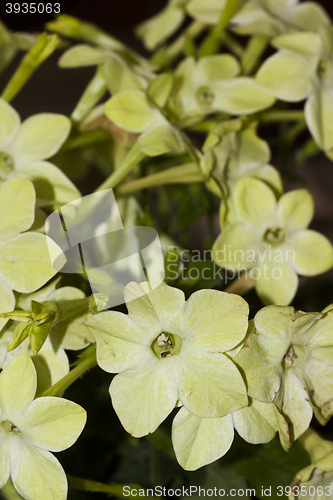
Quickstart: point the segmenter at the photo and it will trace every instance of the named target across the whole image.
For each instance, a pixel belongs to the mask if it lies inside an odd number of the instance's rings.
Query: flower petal
[[[183,319],[184,337],[197,347],[208,352],[216,352],[227,351],[233,348],[241,342],[245,336],[248,325],[248,306],[245,300],[237,295],[229,294],[215,290],[201,290],[192,294],[186,304]]]
[[[24,409],[30,404],[34,397],[36,392],[37,382],[36,372],[32,362],[29,356],[25,355],[13,360],[0,374],[0,406],[2,410],[2,420],[9,420],[13,419],[14,424],[17,413]]]
[[[8,147],[15,137],[19,129],[20,125],[20,118],[18,114],[12,106],[2,99],[0,97],[0,150],[4,150]]]
[[[184,18],[184,13],[182,9],[171,5],[166,7],[156,15],[139,25],[136,30],[139,37],[143,39],[145,45],[149,50],[153,50],[175,32],[181,24]]]
[[[260,237],[254,228],[248,225],[242,223],[238,223],[230,226],[225,229],[215,242],[213,246],[213,258],[216,263],[222,267],[229,269],[235,269],[242,270],[251,268],[255,266],[260,246]]]
[[[17,172],[31,179],[34,184],[37,199],[45,204],[49,204],[51,201],[55,201],[61,204],[65,204],[82,197],[79,191],[66,175],[56,166],[46,161],[41,161],[39,162],[18,165]]]
[[[50,256],[49,249],[57,251],[60,249],[55,243],[42,234],[33,232],[21,234],[9,240],[0,243],[0,274],[4,276],[8,284],[15,290],[24,293],[28,293],[38,289],[56,274],[57,271],[52,267]]]
[[[5,281],[1,280],[0,283],[0,313],[3,313],[13,311],[15,307],[15,298],[11,288],[9,287]],[[8,321],[8,320],[4,318],[0,318],[0,331],[1,331]]]
[[[216,82],[214,82],[215,95],[214,108],[231,114],[240,115],[251,114],[269,107],[273,105],[275,100],[262,86],[261,88],[254,79],[246,77],[239,77],[239,78]]]
[[[46,159],[52,156],[58,151],[69,135],[71,124],[70,120],[63,115],[50,113],[41,113],[30,117],[24,121],[9,151],[13,155],[15,163],[32,162]]]
[[[9,478],[10,474],[10,439],[8,439],[8,436],[2,428],[0,431],[0,451],[1,455],[0,466],[0,490],[5,486]]]
[[[284,194],[278,202],[277,209],[277,224],[291,232],[297,231],[301,229],[305,229],[310,223],[314,214],[314,202],[310,193],[304,189],[297,189]]]
[[[28,179],[20,178],[13,178],[0,185],[0,239],[6,237],[20,233],[29,229],[33,223],[35,214],[35,193],[33,185]]]
[[[154,362],[131,370],[127,370],[114,378],[110,386],[110,392],[114,408],[125,430],[135,437],[141,437],[155,431],[156,429],[165,419],[171,412],[175,406],[178,398],[178,363],[177,356],[172,356],[162,359],[155,358]]]
[[[290,240],[290,245],[294,252],[294,265],[297,273],[306,276],[313,276],[327,271],[333,267],[333,247],[329,240],[324,236],[316,231],[308,230],[304,230],[293,235]]]
[[[64,349],[51,333],[50,336],[47,338],[38,354],[32,357],[32,360],[35,366],[37,374],[37,396],[46,390],[66,375],[69,371],[69,361],[66,353]]]
[[[140,326],[142,330],[151,330],[158,335],[163,331],[177,334],[176,328],[179,323],[179,319],[183,313],[185,305],[185,296],[182,291],[174,287],[168,286],[163,283],[152,289],[148,282],[139,284],[133,282],[126,286],[125,291],[125,295],[126,305],[129,312],[129,316]]]
[[[17,445],[11,452],[11,475],[13,483],[17,491],[26,500],[66,500],[67,496],[67,480],[63,468],[59,462],[50,452],[34,448],[27,443],[22,443],[22,446]]]
[[[298,278],[292,264],[278,261],[268,253],[265,257],[258,271],[258,277],[255,276],[256,280],[256,290],[260,298],[264,304],[287,305],[292,301],[296,293],[298,285]]]
[[[155,355],[150,347],[157,334],[140,330],[129,316],[115,311],[107,311],[95,315],[86,322],[96,339],[97,345],[97,360],[100,367],[104,370],[111,373],[117,373],[143,365],[155,361]]]
[[[293,370],[286,370],[284,376],[283,385],[281,389],[281,396],[283,400],[282,408],[280,408],[291,424],[291,433],[292,441],[297,440],[299,436],[303,434],[309,428],[313,413],[308,394],[304,386],[304,382],[299,379]]]
[[[256,179],[246,178],[245,179],[241,179],[237,182],[234,193],[234,202],[237,213],[240,220],[258,228],[267,228],[267,224],[270,224],[272,220],[276,205],[276,199],[273,191],[264,183]]]
[[[96,65],[101,64],[105,61],[108,56],[108,51],[86,44],[79,44],[72,47],[62,54],[58,62],[59,66],[63,68],[67,68],[82,67]]]
[[[248,404],[245,386],[241,375],[235,364],[226,356],[220,353],[207,353],[196,348],[184,341],[179,356],[181,362],[179,376],[179,399],[184,406],[192,413],[201,417],[221,417]]]
[[[84,427],[86,422],[86,412],[82,407],[71,401],[65,399],[54,397],[41,397],[33,401],[29,406],[24,414],[21,418],[20,429],[22,433],[22,437],[31,441],[34,445],[41,449],[56,452],[62,451],[70,447],[76,442]]]
[[[201,467],[217,460],[226,454],[230,448],[234,438],[234,432],[231,414],[221,418],[200,418],[188,412],[185,407],[182,407],[174,419],[172,429],[172,439],[173,445],[178,462],[186,470],[195,470]]]
[[[138,90],[128,90],[126,91],[120,92],[107,101],[104,107],[105,113],[107,117],[120,127],[131,132],[141,132],[152,128],[160,123],[163,119],[159,111],[148,103],[147,99],[144,93]]]
[[[224,80],[236,77],[240,72],[240,66],[238,62],[234,57],[229,54],[218,54],[216,55],[208,56],[200,58],[197,64],[196,71],[202,73],[204,78],[206,78],[208,83],[215,80],[216,81]]]
[[[253,444],[257,444],[270,442],[274,437],[278,428],[275,414],[274,405],[260,402],[255,400],[252,400],[250,405],[233,413],[232,418],[235,428],[241,437],[246,441]]]
[[[329,150],[333,148],[333,89],[331,84],[318,84],[308,100],[305,107],[305,116],[308,127],[313,137],[319,146],[324,150]]]
[[[267,59],[261,67],[257,75],[256,80],[260,85],[273,95],[284,101],[291,102],[296,102],[301,101],[308,97],[312,89],[313,81],[313,77],[317,60],[314,56],[306,56],[290,51],[282,50]]]

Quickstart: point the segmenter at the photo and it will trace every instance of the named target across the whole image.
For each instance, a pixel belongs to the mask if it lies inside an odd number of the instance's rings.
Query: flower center
[[[285,242],[285,234],[284,230],[278,227],[273,227],[268,229],[267,230],[264,235],[264,241],[273,246],[277,246]]]
[[[4,179],[6,180],[13,171],[14,169],[14,162],[11,156],[5,152],[0,152],[0,179]]]
[[[170,334],[170,333],[163,332],[152,342],[151,347],[155,354],[159,358],[163,358],[171,356],[179,353],[181,348],[182,342],[181,338],[179,336]]]
[[[285,364],[289,367],[291,367],[293,364],[295,359],[297,359],[297,356],[292,346],[290,346],[288,350],[283,359],[284,359]]]
[[[201,86],[197,91],[196,96],[197,100],[200,105],[211,105],[215,98],[215,95],[213,91],[207,86]]]
[[[6,433],[10,435],[21,435],[21,433],[19,429],[12,423],[8,421],[3,421],[1,424],[1,426]]]

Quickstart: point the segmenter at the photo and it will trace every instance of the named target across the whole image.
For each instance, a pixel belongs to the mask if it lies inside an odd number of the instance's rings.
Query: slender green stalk
[[[0,97],[9,103],[20,91],[27,81],[37,69],[56,49],[59,43],[59,39],[56,35],[48,36],[46,33],[42,33],[38,38],[36,43],[23,58],[20,65],[8,83]]]
[[[65,390],[69,387],[86,372],[92,368],[97,365],[96,352],[96,345],[93,345],[87,349],[86,349],[77,365],[70,372],[48,389],[38,396],[40,397],[51,396],[61,396]]]
[[[231,293],[239,295],[243,295],[254,287],[255,283],[253,279],[249,274],[245,272],[237,279],[230,284],[224,291],[224,292]]]
[[[76,122],[81,122],[101,99],[107,90],[107,85],[105,77],[104,69],[104,65],[100,65],[97,69],[95,75],[89,83],[72,113],[71,118]]]
[[[307,160],[313,156],[314,156],[320,152],[320,148],[317,145],[313,139],[309,139],[301,149],[296,153],[295,162],[295,167],[298,168],[304,164]]]
[[[301,111],[295,110],[273,110],[271,111],[266,111],[259,114],[255,117],[262,123],[269,123],[289,121],[293,121],[304,120],[304,112],[300,110]]]
[[[102,483],[90,480],[73,477],[68,475],[67,477],[69,489],[74,490],[90,492],[105,493],[113,497],[124,498],[137,499],[137,495],[131,495],[126,492],[127,489],[139,491],[144,489],[140,486],[136,485],[126,485],[128,487],[124,490],[125,485],[116,484],[115,483],[107,484]]]
[[[248,75],[252,73],[255,69],[262,55],[266,49],[269,41],[268,37],[256,35],[256,36],[251,37],[242,57],[241,64],[244,75]]]
[[[199,183],[205,181],[196,164],[190,163],[176,167],[174,167],[150,175],[121,185],[117,190],[118,194],[126,195],[143,189],[150,188],[162,185],[169,184]]]
[[[240,42],[230,33],[226,31],[225,30],[223,40],[226,47],[234,54],[239,58],[241,59],[242,58],[244,53],[244,49]]]
[[[145,156],[140,150],[136,144],[130,149],[130,150],[122,163],[106,180],[95,192],[101,191],[107,189],[114,188],[135,168]]]
[[[201,22],[197,21],[193,21],[185,31],[168,47],[164,47],[154,54],[151,60],[151,64],[162,67],[171,63],[180,54],[185,50],[186,43],[188,39],[194,40],[196,38],[204,31],[206,25]]]
[[[78,149],[84,147],[90,146],[97,143],[104,142],[110,139],[110,134],[106,130],[100,129],[95,129],[93,130],[89,130],[81,132],[80,134],[66,141],[60,151],[62,152],[72,150]]]
[[[236,12],[242,0],[227,0],[226,4],[222,11],[219,21],[216,26],[213,27],[205,40],[200,48],[199,55],[201,57],[210,55],[214,54],[218,52],[224,31],[228,24],[230,20]]]

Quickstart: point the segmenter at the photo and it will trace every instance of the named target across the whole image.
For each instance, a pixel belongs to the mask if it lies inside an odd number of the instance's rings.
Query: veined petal
[[[18,493],[27,500],[66,500],[67,496],[67,481],[65,473],[60,463],[50,452],[34,448],[27,443],[23,443],[21,439],[21,445],[14,446],[11,450],[11,475],[13,483]]]
[[[183,319],[184,337],[193,345],[208,352],[216,352],[227,351],[233,348],[241,342],[245,336],[248,325],[248,305],[244,299],[237,295],[229,294],[215,290],[199,290],[191,295],[186,304]]]
[[[246,393],[245,385],[241,375],[235,364],[226,356],[220,353],[208,353],[192,346],[188,343],[184,341],[179,356],[181,362],[179,376],[179,399],[184,406],[192,413],[201,417],[221,417],[248,404],[248,399]]]
[[[46,159],[54,155],[60,148],[67,138],[69,134],[71,126],[70,120],[65,116],[59,114],[47,113],[41,113],[30,117],[24,121],[13,143],[10,148],[9,152],[13,155],[15,164],[31,162]]]
[[[12,419],[15,424],[15,417],[18,413],[26,408],[30,404],[34,397],[36,392],[37,382],[36,372],[32,362],[29,356],[25,355],[13,360],[0,374],[0,406],[2,410],[2,420],[10,420]]]
[[[240,220],[255,227],[262,228],[267,228],[267,224],[271,224],[276,206],[276,199],[273,191],[264,183],[256,179],[246,178],[245,179],[241,179],[237,182],[234,193],[234,202],[237,213]]]
[[[232,414],[232,418],[235,428],[241,437],[246,441],[253,444],[267,443],[273,439],[278,428],[274,407],[274,405],[260,402],[256,400],[252,400],[249,406],[241,409]]]
[[[214,109],[218,109],[231,114],[242,115],[251,114],[269,107],[273,105],[276,100],[270,94],[253,79],[248,77],[238,77],[238,78],[216,82],[214,82],[215,99],[213,105]]]
[[[44,161],[39,162],[19,164],[16,170],[19,173],[30,178],[34,184],[36,192],[36,198],[45,204],[49,204],[51,201],[55,201],[61,204],[66,204],[81,197],[81,194],[72,182],[60,169],[51,163]]]
[[[296,293],[298,285],[298,278],[296,273],[293,268],[293,265],[286,262],[280,262],[270,258],[269,253],[264,259],[258,271],[258,277],[256,277],[256,290],[260,298],[264,304],[287,305],[292,301]]]
[[[172,439],[173,445],[178,462],[186,470],[195,470],[216,460],[225,455],[230,448],[234,438],[234,432],[231,414],[221,418],[201,418],[189,413],[185,407],[182,407],[174,419],[172,429]]]
[[[290,369],[285,372],[281,393],[283,404],[281,409],[283,414],[288,418],[292,425],[292,441],[296,440],[301,435],[309,428],[313,413],[308,394],[304,386],[304,382],[300,380],[292,369]]]
[[[314,202],[310,193],[304,189],[297,189],[284,194],[277,203],[277,224],[285,228],[290,232],[298,231],[301,229],[305,229],[310,223],[314,214]]]
[[[290,245],[294,252],[294,265],[297,273],[306,276],[313,276],[327,271],[333,267],[333,247],[329,240],[321,234],[312,230],[304,230],[293,235],[290,239]]]
[[[86,412],[82,407],[71,401],[55,397],[41,397],[33,401],[29,406],[24,414],[20,419],[20,429],[22,433],[22,438],[26,440],[41,449],[56,452],[62,451],[73,445],[76,441],[84,428],[86,421]]]
[[[324,150],[329,150],[333,148],[333,88],[331,85],[317,84],[313,92],[307,102],[305,108],[305,116],[308,127],[313,137],[319,146]]]
[[[10,444],[10,440],[4,430],[0,429],[0,452],[1,456],[0,465],[0,489],[2,489],[6,484],[9,478],[10,474],[10,451],[11,449]]]
[[[271,362],[281,363],[283,358],[289,347],[292,339],[290,326],[295,319],[295,311],[293,307],[287,306],[284,307],[272,305],[263,308],[257,313],[254,319],[254,324],[258,335],[253,337],[257,342],[264,357]]]
[[[97,360],[100,367],[104,370],[110,373],[118,373],[144,365],[155,362],[155,355],[150,346],[142,345],[139,337],[137,342],[133,340],[127,340],[116,337],[104,332],[93,329],[97,344]],[[129,324],[129,322],[124,321],[122,325]],[[150,344],[154,341],[152,340]]]
[[[301,101],[308,97],[312,89],[315,66],[317,62],[317,58],[313,56],[306,56],[290,51],[282,50],[267,59],[261,67],[257,75],[256,80],[260,85],[273,95],[284,101],[291,102],[296,102]]]
[[[297,53],[301,55],[310,56],[318,56],[322,48],[322,43],[321,38],[319,34],[315,32],[296,32],[282,35],[275,37],[272,41],[272,45],[278,49],[286,50],[292,53]]]
[[[24,293],[28,293],[38,289],[54,276],[57,272],[52,265],[49,252],[50,247],[60,251],[59,247],[51,240],[47,240],[46,235],[31,232],[18,235],[14,238],[0,243],[0,274],[3,275],[8,284],[15,290]]]
[[[6,149],[14,139],[19,129],[20,125],[20,117],[12,106],[2,99],[0,99],[0,150]]]
[[[311,403],[317,408],[316,415],[321,424],[325,424],[331,417],[333,413],[333,403],[332,399],[333,383],[333,348],[331,347],[324,348],[320,346],[311,350],[311,355],[308,357],[303,370],[305,380],[308,394],[310,394]]]
[[[178,356],[171,356],[163,359],[155,358],[154,362],[131,370],[127,370],[114,378],[110,387],[110,392],[114,408],[125,430],[135,437],[141,437],[155,431],[156,429],[165,419],[171,412],[175,406],[178,398],[178,390],[179,380],[178,369],[179,363]]]
[[[215,242],[213,246],[213,260],[222,267],[229,269],[248,269],[255,266],[260,246],[260,237],[255,227],[242,223],[238,223],[230,226],[225,229]]]
[[[35,193],[33,185],[30,180],[23,178],[14,178],[5,182],[0,185],[0,239],[6,237],[20,233],[29,229],[33,223],[35,215]]]
[[[132,282],[125,289],[125,295],[126,305],[130,316],[141,328],[146,330],[151,329],[157,335],[163,331],[177,334],[176,328],[179,323],[179,319],[183,313],[185,305],[185,295],[181,290],[168,286],[163,283],[152,289],[148,283],[143,283],[139,284]]]

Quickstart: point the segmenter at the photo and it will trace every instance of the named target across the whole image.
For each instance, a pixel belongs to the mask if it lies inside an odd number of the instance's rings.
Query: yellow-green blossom
[[[308,191],[301,189],[292,191],[285,194],[277,201],[275,194],[267,185],[256,179],[246,178],[238,181],[234,189],[232,201],[235,215],[233,223],[225,229],[216,241],[213,247],[213,260],[223,268],[239,270],[249,270],[251,276],[255,281],[256,290],[262,301],[266,304],[288,305],[292,300],[298,287],[298,274],[306,276],[313,276],[329,270],[333,265],[333,249],[331,243],[322,235],[315,231],[307,229],[313,217],[314,208],[313,199]]]
[[[187,302],[182,291],[163,284],[152,290],[147,283],[130,283],[125,290],[125,301],[130,314],[126,315],[119,312],[102,312],[89,319],[86,324],[92,329],[97,341],[97,362],[107,372],[120,373],[112,381],[110,390],[113,406],[125,429],[137,438],[154,431],[171,412],[179,401],[192,413],[201,417],[220,417],[247,405],[248,401],[242,377],[232,360],[225,354],[243,341],[247,328],[248,305],[241,297],[213,290],[202,290],[194,293]]]
[[[10,363],[0,374],[0,489],[5,485],[10,476],[18,493],[26,500],[65,500],[67,496],[67,482],[65,473],[57,459],[50,452],[58,452],[66,449],[73,445],[81,433],[86,421],[86,413],[84,409],[71,401],[54,397],[42,397],[34,400],[37,383],[36,371],[29,356],[21,356]]]
[[[69,119],[63,115],[50,113],[42,113],[31,116],[22,123],[18,114],[13,107],[4,100],[0,99],[0,182],[15,177],[26,177],[32,180],[35,186],[37,198],[40,205],[56,201],[64,204],[80,197],[80,193],[71,181],[52,163],[45,161],[56,153],[68,137],[71,127]]]
[[[333,318],[333,306],[328,307],[321,313],[307,313],[296,311],[291,307],[268,306],[260,310],[255,317],[243,347],[235,358],[235,362],[244,370],[247,383],[249,396],[264,402],[274,402],[279,410],[289,423],[291,441],[295,440],[306,431],[310,424],[314,412],[317,419],[323,424],[327,423],[333,413],[333,364],[332,360],[333,344],[332,336]]]

